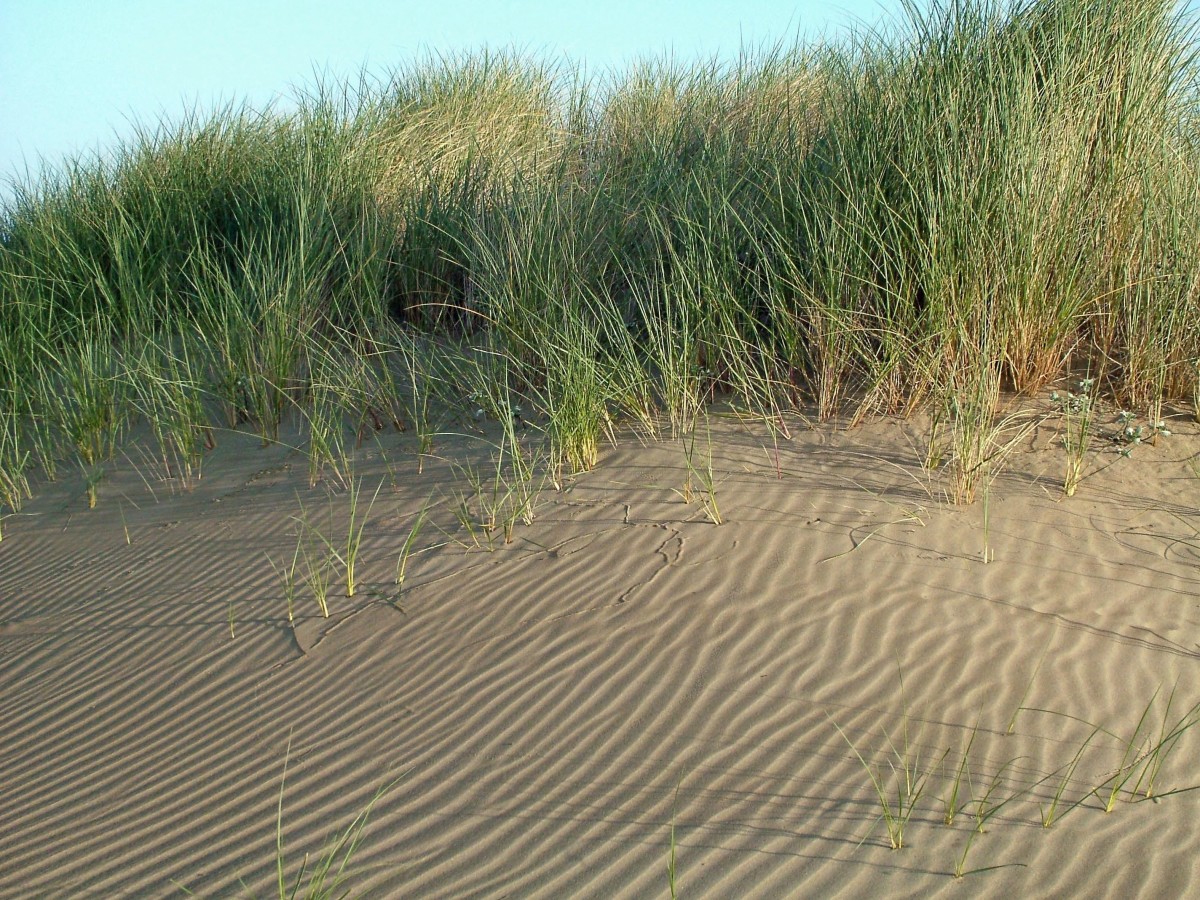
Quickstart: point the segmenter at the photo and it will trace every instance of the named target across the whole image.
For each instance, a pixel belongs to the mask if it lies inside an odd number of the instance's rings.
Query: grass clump
[[[332,493],[330,497],[329,512],[330,525],[327,533],[311,523],[302,505],[298,518],[302,531],[291,565],[285,570],[278,569],[284,582],[287,595],[290,622],[298,560],[303,556],[307,570],[307,579],[324,617],[329,615],[327,601],[331,573],[339,566],[342,571],[346,598],[353,598],[360,584],[357,575],[363,536],[372,510],[384,483],[380,481],[364,508],[362,502],[362,481],[360,477],[349,476],[346,492],[348,512],[344,538],[339,540],[333,536],[335,513]]]
[[[1063,483],[1064,496],[1073,496],[1084,475],[1086,454],[1091,438],[1091,427],[1094,411],[1093,391],[1095,382],[1091,377],[1079,381],[1077,394],[1069,391],[1064,395],[1052,391],[1051,398],[1061,412],[1063,423],[1063,436],[1062,441],[1066,454],[1066,471]]]
[[[903,686],[903,676],[900,672],[900,688],[904,706],[901,729],[901,741],[899,747],[885,731],[885,736],[889,751],[887,762],[890,777],[879,767],[869,764],[843,730],[834,722],[835,728],[850,747],[855,757],[867,773],[880,807],[880,817],[885,825],[890,845],[893,850],[903,849],[905,830],[923,795],[935,770],[949,754],[948,748],[940,759],[930,765],[922,765],[920,739],[912,742],[909,731],[910,718]]]

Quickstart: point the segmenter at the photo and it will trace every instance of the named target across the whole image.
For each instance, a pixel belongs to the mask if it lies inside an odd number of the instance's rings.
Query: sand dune
[[[334,581],[327,620],[303,589],[291,625],[278,571],[294,558],[300,512],[330,536],[346,530],[346,491],[308,485],[303,457],[242,435],[224,438],[189,491],[126,459],[108,473],[93,511],[68,473],[5,523],[0,563],[0,895],[24,897],[205,896],[270,895],[275,878],[277,805],[286,756],[282,827],[289,872],[348,826],[380,790],[347,885],[370,897],[665,897],[672,822],[680,896],[929,896],[967,889],[971,896],[1183,896],[1196,891],[1192,863],[1200,846],[1200,791],[1134,804],[1124,795],[1109,814],[1091,791],[1155,742],[1173,686],[1172,723],[1200,698],[1200,479],[1194,471],[1200,440],[1193,425],[1128,459],[1098,444],[1089,478],[1069,501],[1056,488],[1062,461],[1051,435],[1036,435],[994,483],[986,507],[947,505],[941,475],[920,468],[920,427],[905,422],[795,430],[775,447],[763,430],[718,417],[711,425],[720,527],[680,496],[687,475],[680,443],[622,440],[594,471],[540,495],[533,525],[516,525],[512,543],[477,548],[450,510],[464,480],[436,459],[418,474],[409,435],[388,435],[356,458],[366,497],[382,482],[363,534],[360,591],[349,599]],[[908,759],[933,773],[903,833],[904,849],[892,851],[862,755],[890,785],[907,733]],[[1159,792],[1200,785],[1199,731],[1184,733],[1155,782]],[[397,557],[414,519],[431,495],[439,502],[418,538],[401,593],[394,584]],[[1100,725],[1062,794],[1063,819],[1044,829],[1041,820],[1092,725]],[[977,722],[954,824],[942,821],[955,770]],[[966,854],[966,880],[952,878],[982,803],[993,812]],[[463,438],[445,438],[436,449],[446,458],[479,451]],[[1157,688],[1160,694],[1128,757],[1125,746]]]

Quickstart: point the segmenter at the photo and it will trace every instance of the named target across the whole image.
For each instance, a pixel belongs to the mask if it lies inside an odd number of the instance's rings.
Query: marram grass
[[[923,406],[950,429],[957,496],[970,499],[1003,421],[997,392],[1035,393],[1059,378],[1085,370],[1096,393],[1159,422],[1163,399],[1200,397],[1200,130],[1194,26],[1163,0],[971,0],[909,8],[896,26],[819,45],[765,48],[727,64],[650,62],[594,79],[571,67],[504,52],[422,60],[382,76],[301,92],[293,109],[232,107],[143,130],[104,157],[72,159],[18,183],[0,214],[0,503],[15,510],[34,466],[53,479],[63,459],[98,467],[137,421],[148,421],[165,465],[192,479],[219,428],[252,428],[271,442],[286,419],[311,433],[312,477],[345,476],[346,441],[376,424],[415,425],[427,452],[436,431],[430,411],[471,405],[458,377],[487,359],[504,403],[543,432],[554,471],[592,468],[619,419],[685,433],[701,407],[719,396],[771,423],[797,405],[827,415],[905,414]]]

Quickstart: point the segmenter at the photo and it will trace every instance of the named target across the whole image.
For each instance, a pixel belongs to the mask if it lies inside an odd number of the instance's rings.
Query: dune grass
[[[933,823],[933,810],[922,808],[922,800],[934,781],[941,782],[939,822],[953,828],[963,812],[969,820],[961,849],[955,853],[951,873],[955,879],[1025,863],[1017,862],[967,868],[967,861],[978,840],[1003,811],[1014,821],[1024,821],[1027,815],[1016,808],[1036,805],[1036,821],[1042,829],[1051,829],[1080,807],[1107,814],[1113,812],[1121,799],[1136,802],[1197,791],[1194,772],[1185,772],[1183,785],[1162,790],[1159,779],[1169,759],[1186,762],[1193,759],[1178,747],[1200,720],[1200,702],[1179,713],[1174,686],[1162,704],[1160,700],[1161,686],[1153,692],[1131,731],[1123,735],[1064,712],[1024,706],[1025,695],[1017,711],[1046,714],[1087,727],[1089,733],[1081,740],[1056,736],[1055,741],[1073,752],[1067,762],[1048,772],[1039,772],[1031,757],[998,755],[976,746],[979,736],[994,738],[1011,736],[1016,719],[1015,712],[1006,729],[982,727],[978,716],[971,727],[959,726],[964,736],[958,753],[943,744],[935,748],[910,731],[915,722],[924,726],[934,720],[913,715],[908,706],[902,670],[897,680],[901,701],[899,740],[883,729],[883,739],[854,740],[831,718],[833,728],[849,748],[850,757],[865,772],[876,815],[860,846],[882,821],[891,851],[911,847],[913,826]],[[1115,770],[1093,775],[1080,775],[1082,761],[1089,760],[1084,770],[1095,767],[1097,758],[1112,760],[1119,756]],[[1095,739],[1101,735],[1111,739],[1107,747],[1099,747]],[[1033,679],[1042,665],[1039,658]]]
[[[402,773],[390,783],[379,788],[350,824],[339,834],[333,833],[316,856],[306,852],[298,866],[288,858],[285,849],[283,810],[292,743],[289,735],[281,777],[275,817],[274,866],[274,883],[271,895],[283,900],[345,900],[354,894],[344,886],[351,874],[351,863],[362,844],[370,817],[375,806],[408,772]],[[185,885],[172,880],[174,886],[187,896],[197,896]],[[245,896],[256,897],[239,878]]]
[[[382,75],[301,90],[288,108],[231,107],[145,128],[105,157],[70,159],[18,184],[0,214],[0,350],[6,387],[0,399],[0,504],[15,511],[35,468],[51,479],[64,459],[95,473],[136,424],[148,421],[165,468],[190,484],[220,428],[249,428],[273,442],[286,419],[309,435],[310,479],[345,478],[346,442],[387,424],[416,426],[422,455],[432,450],[436,409],[470,413],[455,374],[483,359],[544,443],[552,472],[591,469],[619,420],[684,435],[702,407],[720,398],[770,424],[788,409],[815,409],[820,417],[929,412],[949,431],[948,494],[969,503],[1003,421],[1002,394],[1029,394],[1084,369],[1099,395],[1160,423],[1163,399],[1196,397],[1200,333],[1200,143],[1194,26],[1164,0],[973,0],[908,7],[899,23],[817,44],[761,48],[729,63],[650,61],[600,77],[507,51],[421,60]]]

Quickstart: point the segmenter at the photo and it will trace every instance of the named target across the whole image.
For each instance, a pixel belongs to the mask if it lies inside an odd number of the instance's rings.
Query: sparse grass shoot
[[[1128,785],[1134,782],[1128,793],[1130,799],[1148,799],[1176,792],[1156,793],[1157,780],[1164,764],[1175,748],[1180,738],[1200,721],[1200,702],[1194,705],[1174,721],[1170,719],[1176,691],[1174,686],[1168,696],[1156,736],[1151,725],[1151,714],[1161,690],[1156,690],[1144,709],[1135,727],[1123,744],[1123,751],[1120,763],[1097,790],[1103,803],[1105,812],[1111,812]]]
[[[855,745],[835,721],[834,727],[850,747],[855,757],[867,773],[879,804],[881,817],[884,822],[891,848],[896,851],[903,848],[905,830],[933,774],[949,754],[948,748],[939,759],[928,765],[923,764],[919,739],[915,742],[911,740],[909,731],[910,719],[903,683],[903,676],[900,672],[899,681],[904,708],[901,723],[901,742],[898,748],[889,734],[885,733],[889,754],[886,761],[890,776],[880,767],[868,763]]]
[[[395,584],[402,588],[406,575],[408,561],[423,525],[429,513],[432,500],[432,495],[422,507],[409,531],[401,548],[396,565]]]

